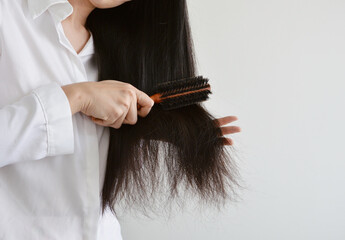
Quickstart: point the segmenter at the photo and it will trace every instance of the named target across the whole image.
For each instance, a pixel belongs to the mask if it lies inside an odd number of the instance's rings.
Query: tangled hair
[[[221,130],[214,120],[216,119],[199,103],[173,110],[165,111],[157,103],[153,106],[149,114],[143,118],[139,116],[136,125],[123,124],[119,129],[110,128],[110,138],[105,177],[102,192],[102,212],[108,207],[116,214],[115,206],[122,204],[131,208],[138,206],[141,211],[152,210],[157,206],[157,200],[164,195],[161,189],[166,189],[167,202],[178,197],[183,193],[190,193],[207,203],[218,204],[229,198],[233,199],[236,194],[235,187],[240,187],[238,171],[235,163],[227,150],[223,140]],[[98,81],[113,79],[129,83],[149,95],[153,87],[158,83],[196,76],[195,60],[187,9],[186,0],[133,0],[114,8],[102,9],[95,8],[87,18],[86,27],[93,33],[95,49],[95,57],[99,71]]]

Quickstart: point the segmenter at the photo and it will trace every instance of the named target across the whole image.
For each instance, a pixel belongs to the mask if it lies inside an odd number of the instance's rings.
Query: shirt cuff
[[[74,151],[74,137],[72,115],[71,109],[68,98],[63,90],[59,84],[55,82],[53,82],[42,86],[32,91],[38,99],[41,105],[45,118],[47,134],[48,143],[47,156],[53,156],[65,154],[72,154]]]

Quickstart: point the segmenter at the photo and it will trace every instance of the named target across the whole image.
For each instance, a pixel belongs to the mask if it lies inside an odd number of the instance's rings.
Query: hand
[[[155,102],[145,93],[136,88],[131,84],[115,80],[104,80],[99,82],[85,82],[79,83],[81,93],[83,101],[83,104],[80,111],[89,117],[94,122],[99,125],[112,127],[117,129],[120,128],[123,123],[134,125],[137,121],[137,115],[144,117],[149,113]],[[137,109],[139,103],[141,109]]]
[[[221,129],[223,135],[236,133],[241,131],[241,128],[238,126],[231,126],[221,127],[222,126],[228,123],[238,120],[239,119],[235,116],[225,116],[227,117],[219,118],[214,120],[218,126],[222,128]],[[233,144],[233,140],[229,138],[223,137],[222,138],[225,146],[226,145],[231,145]]]

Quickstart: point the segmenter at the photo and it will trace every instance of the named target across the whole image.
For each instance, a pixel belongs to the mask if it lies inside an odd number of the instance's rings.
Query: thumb
[[[144,117],[149,113],[154,104],[154,100],[150,98],[147,94],[139,90],[137,92],[137,101],[139,106],[138,107],[137,112],[139,116]]]

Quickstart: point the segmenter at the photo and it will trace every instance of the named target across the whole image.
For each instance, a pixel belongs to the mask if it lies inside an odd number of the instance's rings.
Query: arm
[[[4,106],[0,109],[0,167],[18,162],[30,160],[37,160],[49,156],[53,156],[65,154],[72,154],[74,151],[74,138],[72,116],[72,109],[70,105],[69,100],[62,88],[57,83],[53,82],[42,86],[34,90],[29,94],[24,96],[20,99],[12,104]]]

